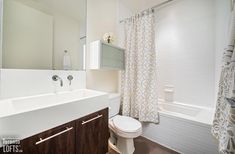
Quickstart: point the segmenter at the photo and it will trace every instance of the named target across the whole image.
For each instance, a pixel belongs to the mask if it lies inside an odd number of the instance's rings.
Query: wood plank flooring
[[[134,154],[180,154],[172,150],[162,146],[143,137],[139,137],[134,140],[135,148],[136,148]],[[119,154],[115,152],[114,151],[110,150],[109,154]]]

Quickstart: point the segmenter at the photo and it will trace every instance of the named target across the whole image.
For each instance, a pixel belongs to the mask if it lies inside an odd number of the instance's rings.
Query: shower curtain
[[[230,22],[230,23],[227,46],[224,52],[223,58],[223,62],[220,80],[219,87],[219,89],[215,114],[212,129],[212,134],[218,139],[219,143],[219,152],[222,154],[235,154],[235,47],[235,8],[232,12]]]
[[[158,122],[157,101],[157,88],[156,79],[157,81],[156,72],[156,60],[155,43],[154,18],[154,14],[153,10],[148,10],[144,12],[136,15],[126,20],[124,24],[125,28],[125,71],[122,72],[122,114],[128,116],[136,118],[140,121],[145,122],[151,122],[156,123]]]

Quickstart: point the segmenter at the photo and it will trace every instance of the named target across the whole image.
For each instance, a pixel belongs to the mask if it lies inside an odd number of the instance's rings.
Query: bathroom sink
[[[85,89],[81,89],[77,90],[65,92],[51,93],[46,94],[27,97],[16,98],[12,99],[0,100],[0,136],[4,136],[15,137],[23,139],[44,131],[85,116],[89,114],[93,113],[108,107],[108,94],[104,92],[97,91]],[[0,148],[2,145],[0,141]]]
[[[69,103],[83,99],[89,98],[105,94],[105,93],[92,90],[84,89],[81,89],[77,90],[66,92],[51,93],[42,95],[39,95],[28,97],[13,99],[12,100],[12,105],[13,109],[17,112],[22,112],[35,110],[44,108],[51,107],[62,104]]]

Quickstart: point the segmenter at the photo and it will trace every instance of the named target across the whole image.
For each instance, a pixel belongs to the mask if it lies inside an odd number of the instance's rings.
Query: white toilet
[[[133,154],[133,153],[135,149],[133,139],[141,135],[142,133],[142,127],[141,123],[137,120],[133,118],[125,116],[118,115],[120,107],[120,94],[110,94],[109,97],[109,127],[110,131],[109,146],[111,148],[117,152],[123,154]]]

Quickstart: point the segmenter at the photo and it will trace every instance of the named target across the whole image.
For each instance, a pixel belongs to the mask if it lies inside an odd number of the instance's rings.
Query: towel
[[[67,50],[63,51],[66,53],[64,53],[63,62],[63,66],[64,70],[71,70],[71,59],[70,55]]]

